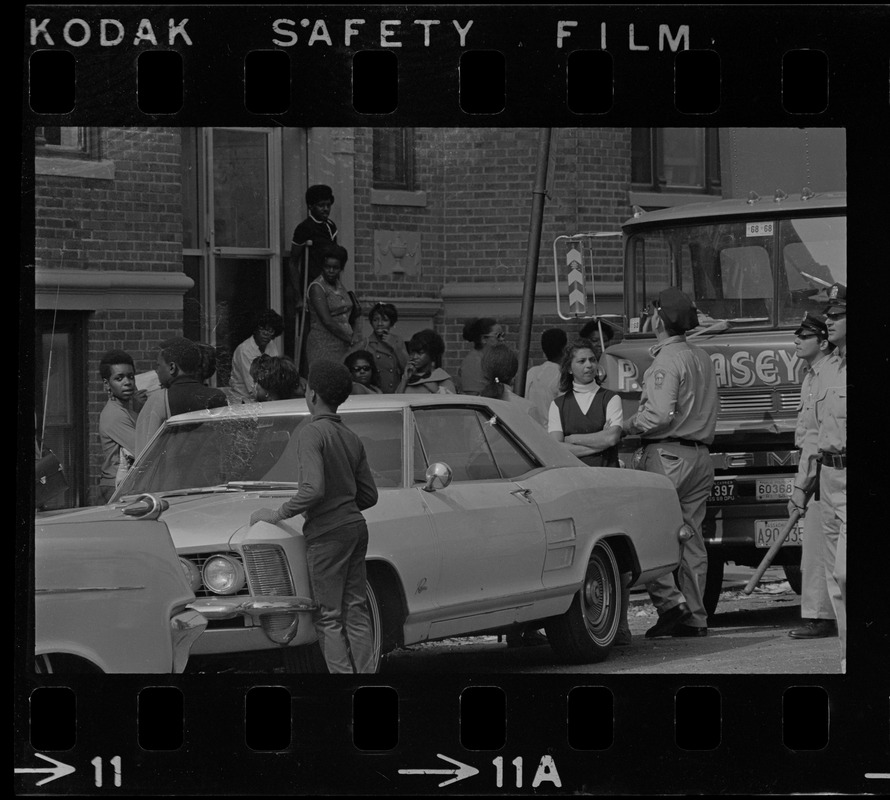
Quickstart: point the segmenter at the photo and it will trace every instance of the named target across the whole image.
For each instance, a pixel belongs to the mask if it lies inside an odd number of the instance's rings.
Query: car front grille
[[[278,595],[291,596],[294,592],[290,571],[286,555],[281,546],[263,545],[244,545],[244,556],[247,567],[247,572],[255,595],[260,596]],[[287,613],[274,613],[262,616],[261,625],[268,635],[273,636],[289,633],[282,641],[289,641],[296,632],[297,618],[295,614]]]
[[[246,569],[254,594],[262,596],[277,595],[289,596],[293,594],[293,586],[286,556],[282,548],[274,545],[247,545],[243,547]]]

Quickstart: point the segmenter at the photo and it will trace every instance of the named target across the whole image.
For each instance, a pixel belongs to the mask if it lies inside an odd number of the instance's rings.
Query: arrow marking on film
[[[51,773],[48,777],[44,778],[36,783],[35,786],[40,786],[62,777],[64,777],[76,771],[76,768],[39,753],[35,753],[36,756],[54,765],[50,767],[32,768],[15,768],[14,773]]]
[[[398,774],[426,774],[453,775],[453,777],[439,784],[440,788],[450,784],[478,774],[479,770],[471,766],[450,758],[442,754],[436,754],[439,758],[449,762],[457,767],[457,769],[400,769]]]

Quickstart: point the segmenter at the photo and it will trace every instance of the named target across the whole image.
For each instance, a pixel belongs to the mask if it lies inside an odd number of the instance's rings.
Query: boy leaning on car
[[[361,511],[377,504],[378,494],[360,438],[343,423],[336,410],[352,391],[352,377],[344,364],[319,359],[310,366],[306,402],[313,417],[298,433],[299,491],[277,510],[265,508],[252,513],[250,524],[262,521],[274,524],[302,513],[305,519],[303,531],[306,541],[309,578],[316,603],[315,624],[320,646],[330,673],[366,673],[372,670],[372,634],[367,602],[365,559],[368,541],[367,525]]]

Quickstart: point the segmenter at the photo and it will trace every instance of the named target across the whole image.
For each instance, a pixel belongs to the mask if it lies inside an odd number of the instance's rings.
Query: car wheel
[[[576,594],[569,609],[564,615],[549,620],[545,625],[549,642],[556,653],[565,660],[575,663],[587,663],[603,661],[607,657],[619,627],[621,610],[620,569],[611,547],[604,541],[596,545],[590,558],[582,587]]]
[[[310,644],[294,647],[287,647],[282,650],[285,672],[298,674],[315,673],[327,673],[328,671],[320,646],[317,641]],[[372,644],[372,674],[380,671],[382,656],[382,619],[378,595],[374,588],[374,584],[369,582],[367,586],[368,607],[371,624]]]
[[[62,653],[42,654],[35,656],[34,668],[36,673],[44,675],[53,674],[103,674],[102,669],[93,663],[74,655]]]
[[[725,562],[721,557],[712,553],[708,553],[708,564],[703,599],[705,610],[709,617],[714,615],[719,601],[723,583]]]
[[[800,565],[784,565],[783,568],[785,576],[794,592],[799,595],[802,593],[802,574]]]

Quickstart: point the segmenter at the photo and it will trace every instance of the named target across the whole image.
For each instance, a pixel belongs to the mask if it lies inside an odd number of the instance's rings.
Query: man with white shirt
[[[258,316],[253,333],[236,347],[232,357],[231,371],[229,384],[238,401],[246,402],[252,399],[256,383],[250,374],[250,366],[256,358],[263,354],[273,357],[282,355],[274,339],[281,335],[284,329],[284,321],[278,313],[271,309],[267,309]]]

